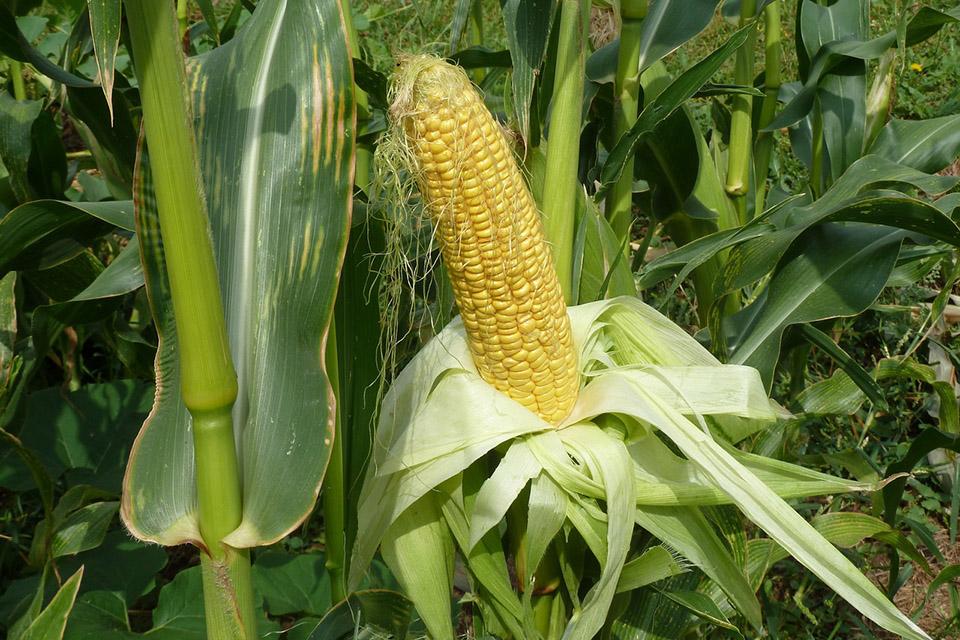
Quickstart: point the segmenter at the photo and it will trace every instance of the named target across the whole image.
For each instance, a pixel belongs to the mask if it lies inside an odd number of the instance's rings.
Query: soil
[[[960,631],[957,627],[957,620],[952,617],[949,585],[944,585],[929,595],[925,607],[924,602],[930,585],[941,570],[948,565],[960,563],[960,544],[950,544],[949,533],[946,529],[940,529],[935,533],[934,538],[938,547],[943,554],[946,564],[941,564],[924,546],[918,548],[930,565],[933,574],[928,574],[918,567],[895,596],[894,602],[901,611],[910,616],[923,606],[922,612],[915,620],[920,627],[935,638],[946,640],[960,638]],[[868,574],[875,584],[884,589],[889,575],[885,565],[876,567]],[[876,635],[883,640],[895,640],[900,637],[877,629]],[[885,554],[878,554],[873,557],[878,565],[886,562]]]

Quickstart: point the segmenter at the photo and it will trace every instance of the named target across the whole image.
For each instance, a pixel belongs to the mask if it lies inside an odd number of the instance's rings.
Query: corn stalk
[[[620,7],[622,25],[621,29],[614,89],[615,94],[614,115],[614,139],[618,140],[636,123],[639,107],[640,81],[639,62],[643,18],[647,15],[648,0],[623,0]],[[622,175],[612,188],[606,202],[606,215],[615,233],[629,254],[629,242],[632,223],[632,205],[634,170],[634,159],[631,155],[624,164]],[[650,226],[655,226],[651,219]]]
[[[780,2],[772,2],[764,8],[765,62],[765,94],[761,110],[755,153],[756,198],[755,213],[763,212],[766,192],[766,182],[774,140],[773,132],[763,131],[773,120],[776,114],[779,93],[782,81],[781,74],[782,56],[780,10]]]
[[[176,323],[180,358],[182,396],[193,422],[199,526],[203,544],[202,563],[208,634],[213,640],[256,637],[248,552],[225,545],[221,540],[242,521],[242,498],[231,411],[237,396],[237,381],[229,346],[204,197],[199,186],[202,182],[173,3],[147,0],[128,0],[126,7],[144,114],[144,134],[152,154],[152,172]]]
[[[560,7],[559,34],[548,141],[546,178],[543,194],[543,216],[544,232],[553,249],[554,259],[564,297],[568,303],[572,298],[574,220],[578,185],[579,148],[584,77],[589,20],[589,0],[562,0]]]
[[[748,93],[741,93],[733,96],[733,105],[731,118],[729,154],[725,189],[736,205],[741,224],[746,222],[746,195],[749,190],[753,135],[752,130],[752,113],[753,97]],[[751,33],[744,45],[739,48],[736,55],[735,74],[735,84],[753,87],[755,30],[751,30]],[[756,12],[756,0],[740,0],[740,27],[744,26],[754,19]]]

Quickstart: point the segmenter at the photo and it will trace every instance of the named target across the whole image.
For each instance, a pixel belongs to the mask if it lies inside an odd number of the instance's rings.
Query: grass
[[[354,4],[354,18],[368,62],[376,69],[387,73],[394,65],[395,56],[402,53],[432,53],[438,55],[450,54],[450,30],[457,2],[446,0],[403,0],[386,3],[361,0]],[[505,29],[500,19],[499,1],[494,0],[482,0],[484,46],[497,49],[506,47]],[[468,29],[456,50],[468,47]]]

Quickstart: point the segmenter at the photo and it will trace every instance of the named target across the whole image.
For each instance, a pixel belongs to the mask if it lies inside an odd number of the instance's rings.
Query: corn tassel
[[[575,401],[579,387],[577,359],[564,300],[536,206],[517,165],[508,142],[463,70],[440,60],[423,56],[406,60],[399,71],[391,115],[403,128],[407,146],[414,156],[418,183],[433,222],[475,362],[484,380],[554,425],[567,416]]]

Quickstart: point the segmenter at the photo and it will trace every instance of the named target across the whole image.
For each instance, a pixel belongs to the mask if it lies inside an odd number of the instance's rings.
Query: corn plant
[[[256,637],[265,620],[255,606],[248,548],[278,541],[312,512],[334,437],[334,410],[324,354],[350,211],[354,159],[353,98],[345,21],[337,3],[264,3],[227,45],[187,64],[173,3],[131,2],[93,3],[80,20],[96,53],[100,87],[40,59],[21,34],[17,54],[57,79],[100,94],[109,117],[129,123],[125,103],[114,99],[114,64],[122,23],[133,55],[143,116],[143,133],[129,191],[134,195],[141,271],[159,339],[154,406],[133,446],[127,467],[120,512],[127,529],[141,539],[169,546],[189,543],[200,547],[208,638]],[[6,259],[27,267],[33,240],[42,250],[51,233],[78,234],[91,215],[129,226],[129,206],[77,207],[71,222],[51,202],[46,219],[23,207],[6,220]]]
[[[682,443],[683,436],[629,404],[629,397],[658,396],[653,381],[610,392],[612,416],[604,416],[605,388],[616,387],[601,371],[652,367],[662,381],[667,374],[654,367],[676,364],[666,353],[683,350],[672,342],[663,352],[646,345],[634,352],[623,343],[629,339],[596,334],[617,333],[615,317],[630,325],[623,333],[636,336],[652,331],[653,318],[626,320],[631,314],[621,308],[620,313],[592,311],[596,325],[578,335],[578,306],[569,309],[583,383],[573,413],[558,425],[540,414],[540,426],[521,427],[524,422],[534,423],[538,405],[524,364],[531,358],[516,330],[515,309],[523,309],[512,287],[499,284],[520,253],[503,259],[504,247],[483,249],[523,219],[524,198],[506,197],[516,208],[504,213],[499,193],[516,193],[508,170],[492,181],[491,196],[479,195],[497,161],[484,161],[484,152],[471,157],[476,133],[457,140],[457,131],[486,131],[490,126],[477,119],[465,127],[462,122],[476,116],[475,98],[468,100],[465,78],[437,69],[439,62],[413,61],[400,70],[390,114],[400,121],[389,138],[388,147],[403,137],[410,146],[406,165],[393,159],[384,163],[392,170],[399,165],[420,185],[425,208],[431,213],[464,324],[453,325],[439,335],[433,351],[428,346],[399,377],[384,402],[373,460],[360,505],[360,531],[352,568],[354,582],[383,537],[384,553],[436,636],[450,637],[448,594],[453,548],[458,548],[470,570],[485,628],[494,633],[530,637],[565,633],[566,637],[591,637],[610,622],[606,615],[617,593],[646,583],[626,580],[622,590],[615,586],[626,558],[634,522],[704,571],[723,591],[729,603],[758,625],[752,598],[712,564],[720,547],[698,548],[709,536],[706,528],[688,536],[686,549],[675,549],[684,536],[677,529],[644,519],[649,506],[641,492],[623,502],[623,488],[641,462],[618,456],[602,442],[605,435],[624,442],[635,457],[641,437],[634,425],[652,426],[682,452],[684,465],[691,465],[781,545],[868,615],[907,637],[925,637],[777,497],[778,481],[769,482],[772,490],[752,505],[734,495],[738,472],[711,454],[692,450]],[[748,350],[743,347],[744,338],[730,339],[744,301],[721,286],[721,281],[759,256],[728,256],[728,248],[753,239],[759,247],[778,237],[757,229],[764,219],[779,215],[786,221],[802,200],[778,197],[777,206],[761,217],[754,209],[764,190],[752,188],[754,159],[751,149],[757,128],[772,128],[779,86],[779,7],[777,3],[739,3],[735,10],[741,27],[724,46],[673,81],[659,59],[707,25],[716,3],[692,19],[679,20],[680,6],[663,1],[650,10],[643,5],[619,7],[628,48],[597,51],[583,70],[587,6],[581,3],[558,3],[558,17],[550,7],[539,14],[535,23],[547,33],[556,28],[557,62],[543,59],[548,38],[530,28],[514,30],[518,8],[510,3],[503,6],[513,61],[512,109],[524,141],[536,145],[542,135],[539,123],[531,122],[529,77],[545,70],[548,75],[539,88],[541,104],[550,101],[544,170],[539,149],[526,149],[534,189],[541,188],[545,234],[552,243],[567,301],[579,298],[586,270],[565,267],[592,227],[608,253],[599,278],[603,281],[600,297],[621,285],[628,294],[630,286],[615,278],[624,265],[617,255],[629,239],[630,224],[623,224],[623,186],[634,183],[625,172],[636,159],[640,173],[651,185],[649,235],[658,227],[658,217],[675,240],[694,244],[649,266],[659,279],[679,272],[676,283],[693,273],[702,317],[714,336],[713,348],[733,364],[749,364],[762,376],[750,382],[741,381],[745,393],[740,418],[753,425],[740,434],[712,427],[716,438],[727,445],[755,436],[778,419],[765,400],[754,405],[748,399],[766,396],[777,361],[773,346],[788,326],[821,318],[809,318],[805,306],[826,304],[801,298],[796,318],[780,319],[780,326],[746,325]],[[587,78],[600,85],[612,81],[615,113],[613,145],[598,137],[597,145],[607,144],[606,161],[596,167],[596,199],[605,201],[611,221],[620,228],[605,227],[583,194],[565,196],[570,142],[582,126],[563,104],[584,104],[583,86],[576,77],[586,72]],[[891,182],[902,179],[934,196],[950,190],[956,180],[914,173],[909,168],[884,165],[884,159],[869,159],[839,183],[835,194],[819,205],[835,209],[806,218],[792,239],[821,222],[864,221],[862,210],[843,200],[869,187],[868,172],[884,166],[876,179]],[[725,59],[737,52],[736,87],[712,92],[734,96],[730,150],[720,155],[719,138],[711,141],[716,150],[695,130],[691,112],[683,102],[701,89]],[[901,243],[903,232],[841,224],[820,230],[828,234],[811,250],[835,246],[838,238],[860,247],[860,265],[876,279],[890,272],[863,258],[864,249],[888,256],[890,243]],[[922,232],[956,245],[956,227],[927,201],[900,195],[895,197],[919,213],[877,216],[875,223],[917,230],[920,217],[931,221]],[[843,298],[845,305],[827,313],[856,313],[876,297],[877,288],[842,271],[851,264],[844,254],[834,256],[836,265],[821,261],[816,266],[849,277]],[[766,92],[753,89],[753,42],[763,12],[769,39],[765,57],[771,83]],[[911,20],[905,20],[911,43],[930,35],[954,19],[949,13],[924,8]],[[509,413],[491,395],[471,405],[464,398],[481,394],[482,379],[534,411]],[[688,419],[710,432],[701,410],[695,408],[693,384],[667,385],[659,391],[669,396],[672,389],[683,398]],[[565,564],[587,547],[596,557],[600,575],[585,578],[579,564]],[[631,107],[631,58],[643,86],[643,108]],[[712,502],[683,499],[671,504],[691,516]],[[757,162],[769,163],[770,134],[757,137]],[[623,518],[620,508],[635,510],[635,516],[619,524],[623,533],[614,534],[614,513]],[[816,73],[827,74],[839,58],[825,53]],[[881,53],[895,43],[888,35],[866,48]],[[752,99],[755,94],[764,99],[757,111],[764,124],[752,124]],[[685,159],[670,167],[666,158],[693,149],[693,163]],[[761,473],[743,486],[746,495],[769,479]],[[475,310],[503,307],[505,314],[484,320]],[[510,558],[521,576],[512,584],[503,558]],[[705,611],[683,596],[670,596],[703,616]],[[543,392],[552,400],[556,386],[543,374]],[[456,378],[477,379],[477,390],[466,391]],[[856,370],[849,356],[832,349],[845,368]],[[794,543],[811,542],[811,549],[828,554],[816,558]],[[805,532],[793,543],[780,538],[784,531]],[[559,344],[545,347],[546,354],[563,347],[563,330],[558,333]],[[582,434],[580,422],[592,422],[593,437]],[[812,327],[803,332],[819,345],[825,345]],[[677,177],[677,167],[695,167],[693,175]],[[811,473],[798,467],[778,467],[784,473]],[[547,550],[558,546],[559,569]],[[443,434],[457,432],[458,440],[444,443]],[[626,126],[617,123],[632,112],[635,121]],[[797,282],[796,268],[781,279]],[[506,521],[507,533],[502,537],[495,526]],[[519,387],[512,393],[504,388],[510,379]],[[644,269],[641,284],[655,284]],[[552,456],[539,438],[552,442]],[[552,95],[544,95],[542,87],[552,85]],[[538,563],[546,557],[545,567],[538,575]],[[726,164],[727,187],[720,178]],[[615,477],[618,458],[623,477]]]
[[[443,330],[400,374],[383,404],[374,457],[361,495],[359,532],[351,569],[351,583],[356,585],[378,544],[435,638],[454,638],[449,600],[455,544],[463,555],[481,596],[485,626],[498,635],[590,638],[602,630],[615,595],[684,570],[666,551],[652,576],[627,565],[635,523],[708,573],[752,625],[760,627],[759,607],[746,577],[720,554],[697,508],[710,504],[735,504],[773,539],[872,620],[906,637],[928,637],[779,496],[816,495],[843,484],[843,480],[741,452],[729,445],[774,423],[777,417],[755,369],[722,364],[657,312],[628,297],[577,306],[566,311],[532,203],[504,140],[464,73],[433,58],[412,58],[398,69],[391,114],[397,123],[384,154],[404,139],[426,207],[432,217],[462,319]],[[512,550],[523,598],[513,592],[497,527],[517,500],[526,500],[527,522],[508,519],[508,526],[524,527]],[[579,574],[577,556],[586,550],[594,556],[601,572],[593,580]],[[687,491],[663,483],[666,478],[690,473]],[[496,450],[503,456],[486,479],[486,453]],[[549,553],[556,553],[560,571],[541,564]],[[671,452],[658,434],[677,447],[684,459]]]
[[[911,50],[957,30],[958,10],[913,4],[882,28],[862,0],[595,0],[380,3],[311,1],[0,1],[0,536],[0,629],[12,638],[154,637],[336,639],[359,637],[631,638],[790,635],[777,621],[777,608],[808,617],[802,591],[818,580],[852,605],[844,615],[912,639],[940,632],[890,602],[912,570],[932,574],[937,542],[900,502],[908,491],[937,485],[908,475],[926,462],[948,470],[960,443],[958,398],[942,370],[951,348],[939,326],[957,275],[956,177],[937,174],[958,157],[960,129],[950,108],[930,121],[891,117]],[[907,336],[868,363],[837,343],[842,327],[887,292],[922,280],[941,289]],[[880,421],[891,421],[892,387],[931,390],[937,402],[901,419],[927,423],[869,467],[863,461]],[[814,470],[799,453],[802,434],[830,420],[857,433],[857,452],[821,448],[851,476]],[[842,550],[872,537],[890,569],[881,589]],[[771,589],[789,570],[803,585],[786,604]],[[943,360],[936,369],[919,360],[930,335]],[[394,46],[417,32],[435,55]],[[958,571],[949,565],[932,580],[928,597]]]

